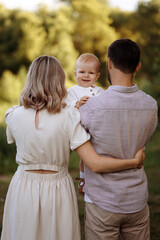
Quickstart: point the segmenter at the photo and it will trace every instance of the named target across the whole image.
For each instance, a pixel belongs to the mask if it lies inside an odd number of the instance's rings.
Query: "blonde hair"
[[[35,59],[30,66],[27,76],[25,85],[21,93],[20,100],[21,98],[21,105],[22,105],[26,108],[32,108],[36,110],[41,110],[45,108],[51,113],[55,113],[60,112],[61,108],[61,107],[65,107],[67,105],[63,101],[67,94],[67,91],[65,87],[65,74],[63,69],[60,63],[55,57],[43,55]]]
[[[83,53],[85,54],[81,54],[78,58],[76,62],[76,68],[77,68],[79,64],[83,62],[84,63],[88,63],[86,62],[92,61],[96,63],[97,65],[97,71],[99,71],[100,66],[100,62],[98,58],[93,54],[89,53]]]

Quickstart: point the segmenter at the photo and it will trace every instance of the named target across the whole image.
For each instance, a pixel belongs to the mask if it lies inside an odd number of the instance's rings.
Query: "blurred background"
[[[100,59],[101,65],[101,76],[97,84],[101,86],[105,89],[109,86],[107,80],[107,48],[113,41],[119,38],[130,38],[138,44],[141,50],[141,59],[142,65],[141,69],[136,75],[134,81],[139,87],[139,88],[152,96],[157,100],[158,106],[160,105],[160,0],[148,0],[144,1],[132,0],[69,0],[30,0],[24,1],[16,0],[12,1],[0,0],[0,231],[1,233],[2,214],[6,193],[10,179],[17,167],[15,160],[15,145],[7,145],[5,131],[4,115],[7,109],[11,106],[19,104],[19,96],[24,84],[29,65],[35,58],[41,55],[52,55],[59,59],[66,73],[67,78],[66,87],[68,88],[77,83],[74,78],[75,62],[78,56],[86,51],[94,54]],[[160,125],[159,123],[157,129],[146,149],[146,154],[145,169],[147,174],[149,185],[149,203],[151,215],[151,240],[160,240],[160,189],[159,185],[160,179],[159,173],[160,167],[160,135],[159,133]],[[79,158],[74,151],[71,156],[70,167],[70,171],[73,178],[78,175]],[[82,233],[82,240],[84,237],[83,221],[84,213],[84,207],[83,198],[77,195],[78,199]],[[77,182],[75,186],[77,189]]]

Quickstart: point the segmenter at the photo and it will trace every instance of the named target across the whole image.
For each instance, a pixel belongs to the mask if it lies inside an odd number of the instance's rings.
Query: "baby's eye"
[[[89,72],[89,74],[95,74],[93,72]]]
[[[79,71],[79,73],[84,73],[84,71]]]

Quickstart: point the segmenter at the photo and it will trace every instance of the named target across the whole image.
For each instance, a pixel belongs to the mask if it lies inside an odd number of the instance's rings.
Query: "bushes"
[[[1,176],[3,174],[13,173],[16,170],[17,166],[17,165],[15,161],[16,151],[15,144],[8,145],[6,137],[6,128],[5,126],[1,126],[0,129],[0,172]]]

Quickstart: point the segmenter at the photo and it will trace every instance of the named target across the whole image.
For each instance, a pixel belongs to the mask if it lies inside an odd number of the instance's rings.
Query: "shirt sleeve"
[[[79,111],[75,108],[71,108],[73,109],[70,109],[70,120],[69,124],[70,140],[70,146],[71,150],[73,150],[80,146],[86,142],[90,139],[90,135],[87,133],[83,127],[80,122],[80,115]]]
[[[20,106],[14,106],[10,108],[9,108],[6,113],[5,116],[5,121],[7,125],[6,131],[7,139],[8,144],[14,143],[15,141],[15,140],[12,133],[12,115],[15,109],[16,108]]]
[[[87,131],[89,130],[89,126],[91,117],[91,111],[90,102],[90,98],[85,105],[84,103],[79,109],[80,114],[81,118],[81,123],[84,127],[86,130]]]
[[[79,99],[77,99],[76,95],[74,93],[73,89],[71,88],[69,89],[68,90],[68,94],[66,98],[66,101],[65,101],[67,105],[68,106],[75,107],[76,104]]]

